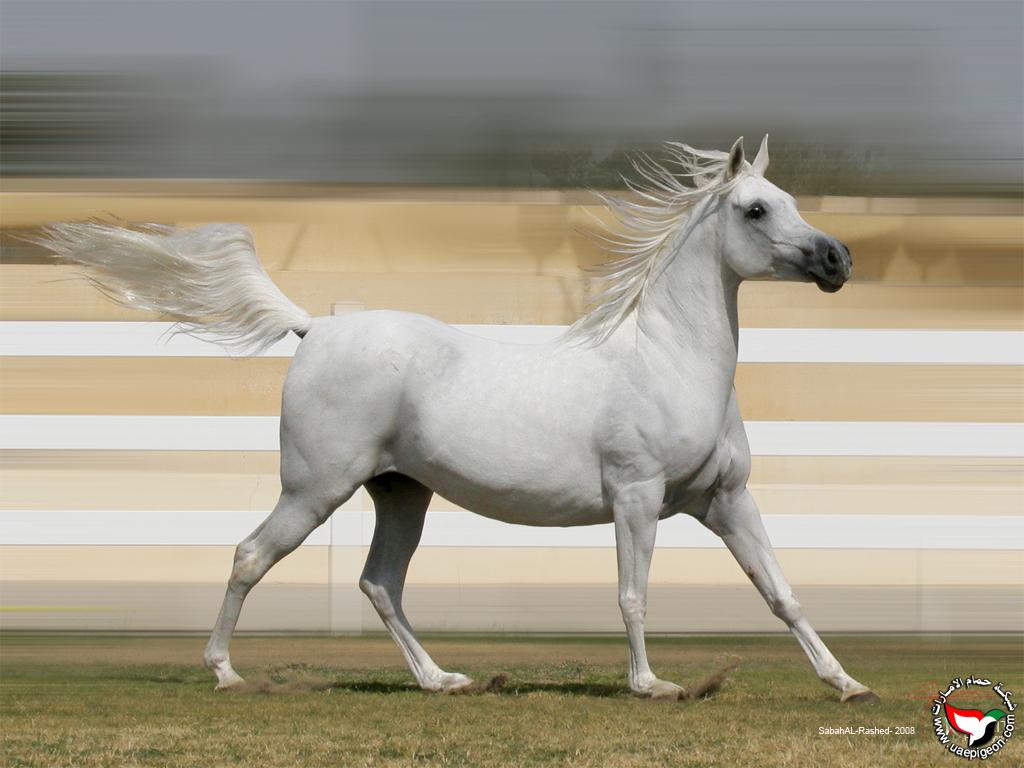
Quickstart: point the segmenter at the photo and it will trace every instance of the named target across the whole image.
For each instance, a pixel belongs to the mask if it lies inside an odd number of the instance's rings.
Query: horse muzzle
[[[809,265],[806,271],[809,278],[824,292],[833,293],[839,290],[849,278],[852,272],[852,258],[848,247],[840,241],[833,238],[823,236],[816,239],[815,246],[813,252],[808,254]]]

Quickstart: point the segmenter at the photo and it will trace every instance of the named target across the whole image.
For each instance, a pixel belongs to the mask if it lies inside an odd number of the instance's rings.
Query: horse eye
[[[747,210],[746,214],[747,218],[755,220],[762,218],[766,212],[764,207],[759,203],[755,203]]]

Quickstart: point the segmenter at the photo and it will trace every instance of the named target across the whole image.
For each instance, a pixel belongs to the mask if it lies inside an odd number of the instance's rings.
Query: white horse
[[[805,223],[792,197],[763,178],[769,161],[765,140],[752,164],[746,161],[740,139],[728,153],[703,151],[670,142],[667,166],[642,156],[634,163],[640,177],[629,198],[606,198],[623,228],[608,240],[618,257],[605,267],[594,306],[556,342],[534,345],[505,344],[474,337],[428,317],[384,310],[313,319],[284,296],[263,271],[246,228],[220,225],[188,231],[154,226],[134,230],[97,222],[50,226],[44,242],[59,256],[86,267],[91,280],[116,302],[163,313],[179,321],[184,329],[245,350],[259,350],[293,331],[302,338],[284,385],[280,438],[282,495],[270,516],[237,547],[226,595],[203,659],[223,690],[243,683],[229,660],[229,642],[246,595],[274,564],[293,550],[362,485],[376,503],[376,528],[359,584],[400,648],[422,689],[447,692],[469,685],[469,677],[441,669],[418,642],[402,610],[402,589],[433,493],[494,520],[538,526],[577,526],[613,522],[617,545],[619,601],[629,640],[629,687],[640,696],[679,698],[683,689],[654,675],[646,657],[644,634],[647,582],[659,519],[686,512],[720,536],[773,611],[795,635],[817,673],[848,702],[878,700],[874,693],[848,675],[808,623],[780,568],[747,485],[751,458],[733,384],[737,360],[737,290],[744,279],[815,282],[824,291],[837,291],[850,276],[851,258],[846,246]]]

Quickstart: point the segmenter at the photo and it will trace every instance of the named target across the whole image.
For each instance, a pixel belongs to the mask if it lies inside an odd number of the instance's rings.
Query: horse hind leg
[[[463,674],[446,672],[439,667],[418,642],[402,608],[402,594],[410,561],[419,543],[427,509],[432,491],[411,478],[400,474],[390,473],[370,479],[365,485],[375,504],[376,525],[368,556],[359,584],[400,649],[421,688],[432,691],[452,691],[470,685],[472,681]]]
[[[244,601],[249,592],[276,563],[300,545],[314,529],[324,522],[336,508],[351,496],[356,486],[330,504],[320,501],[311,495],[285,491],[281,496],[274,510],[262,524],[237,546],[232,571],[219,615],[204,654],[204,665],[217,676],[217,690],[241,686],[245,682],[232,668],[229,655],[229,644]]]

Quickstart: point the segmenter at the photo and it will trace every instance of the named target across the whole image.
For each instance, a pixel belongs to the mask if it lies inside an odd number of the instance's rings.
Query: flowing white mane
[[[633,195],[627,196],[598,194],[617,220],[614,230],[594,236],[615,258],[595,268],[591,284],[596,288],[585,313],[568,330],[565,338],[588,345],[597,345],[606,340],[642,303],[649,288],[678,249],[689,229],[700,217],[694,209],[734,187],[739,177],[727,178],[728,152],[699,150],[678,142],[666,142],[664,146],[668,159],[661,163],[642,153],[632,158],[631,163],[639,179],[622,178]]]

